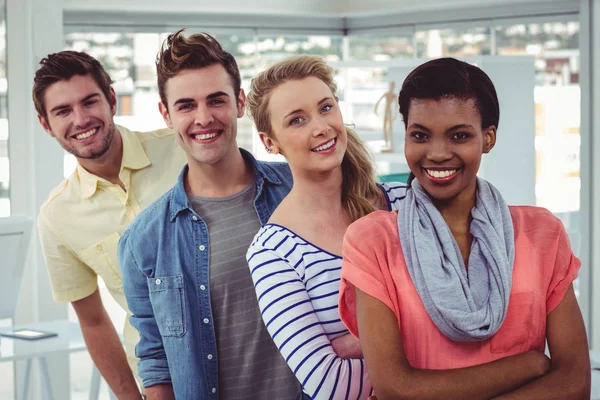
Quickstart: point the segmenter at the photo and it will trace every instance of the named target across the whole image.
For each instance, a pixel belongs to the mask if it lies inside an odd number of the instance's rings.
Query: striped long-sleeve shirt
[[[276,224],[265,224],[256,235],[247,253],[247,257],[264,323],[282,355],[302,385],[304,392],[314,400],[327,399],[366,399],[372,389],[362,359],[340,359],[332,348],[331,341],[348,333],[338,314],[338,300],[342,258],[326,251],[303,239],[287,228]],[[406,184],[384,184],[380,185],[387,195],[389,210],[395,210],[405,196]]]

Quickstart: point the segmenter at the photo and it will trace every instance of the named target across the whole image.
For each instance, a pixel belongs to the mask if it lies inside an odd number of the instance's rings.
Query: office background
[[[138,131],[165,126],[157,110],[158,99],[154,61],[159,47],[168,34],[185,27],[188,33],[207,31],[237,58],[245,89],[254,75],[279,60],[295,54],[315,54],[324,57],[335,70],[345,123],[352,123],[372,151],[377,170],[381,175],[407,172],[402,153],[403,128],[399,116],[395,121],[394,147],[391,153],[382,153],[381,110],[375,115],[375,104],[393,79],[400,88],[403,71],[427,58],[453,56],[496,71],[495,81],[504,97],[519,102],[523,115],[502,114],[498,139],[504,148],[497,158],[507,160],[510,152],[520,155],[518,168],[496,162],[484,164],[483,174],[499,186],[514,187],[514,197],[519,202],[547,207],[564,221],[574,249],[583,262],[576,289],[593,349],[600,350],[600,225],[600,189],[600,153],[600,9],[600,0],[400,0],[339,0],[326,2],[314,0],[223,1],[93,0],[1,0],[0,5],[0,217],[23,214],[34,218],[51,189],[72,172],[76,163],[40,128],[31,99],[32,78],[41,57],[65,49],[84,51],[99,59],[113,78],[118,100],[117,123]],[[77,320],[70,306],[53,303],[43,260],[34,229],[14,320],[18,324],[60,319]],[[85,351],[48,357],[55,399],[83,399],[89,396],[92,362]],[[21,363],[4,362],[0,364],[0,398],[13,398],[24,372]],[[248,118],[244,117],[238,128],[239,144],[263,159],[268,159]],[[102,298],[118,329],[123,326],[124,313],[101,285]],[[43,398],[38,373],[34,367],[30,398]],[[105,386],[100,398],[109,398]],[[0,320],[0,327],[14,322]]]

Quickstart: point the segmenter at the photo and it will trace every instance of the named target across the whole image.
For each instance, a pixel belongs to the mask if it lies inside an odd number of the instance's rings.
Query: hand
[[[361,348],[359,340],[349,333],[345,335],[333,340],[331,343],[334,350],[339,357],[345,359],[362,359],[363,357]]]

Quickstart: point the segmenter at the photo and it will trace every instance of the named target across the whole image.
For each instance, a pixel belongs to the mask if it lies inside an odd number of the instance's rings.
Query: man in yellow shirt
[[[63,51],[43,58],[34,79],[33,98],[41,126],[67,151],[76,157],[78,164],[75,172],[55,188],[41,208],[38,220],[39,233],[55,300],[59,302],[71,302],[80,322],[83,334],[93,361],[119,399],[140,399],[140,394],[134,379],[137,366],[134,350],[139,337],[127,318],[124,332],[126,348],[125,354],[115,329],[102,303],[98,290],[97,277],[101,277],[114,298],[130,315],[124,295],[120,271],[117,261],[117,247],[120,236],[140,211],[173,186],[186,161],[185,154],[178,145],[174,131],[165,129],[144,133],[130,131],[114,124],[113,117],[116,112],[116,98],[111,79],[99,62],[85,53]]]

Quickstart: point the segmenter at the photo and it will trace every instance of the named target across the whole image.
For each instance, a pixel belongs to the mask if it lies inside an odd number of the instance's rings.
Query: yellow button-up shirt
[[[165,129],[149,132],[134,132],[122,127],[117,127],[123,140],[122,164],[119,176],[126,189],[90,173],[79,165],[73,174],[53,189],[47,201],[42,205],[38,219],[38,229],[54,297],[57,302],[73,302],[91,295],[97,288],[97,276],[102,278],[111,294],[127,313],[124,331],[126,350],[133,371],[137,372],[137,362],[134,349],[140,337],[129,322],[129,312],[124,294],[120,270],[117,261],[117,246],[120,237],[139,212],[175,185],[178,176],[186,162],[185,154],[177,143],[174,130]]]

